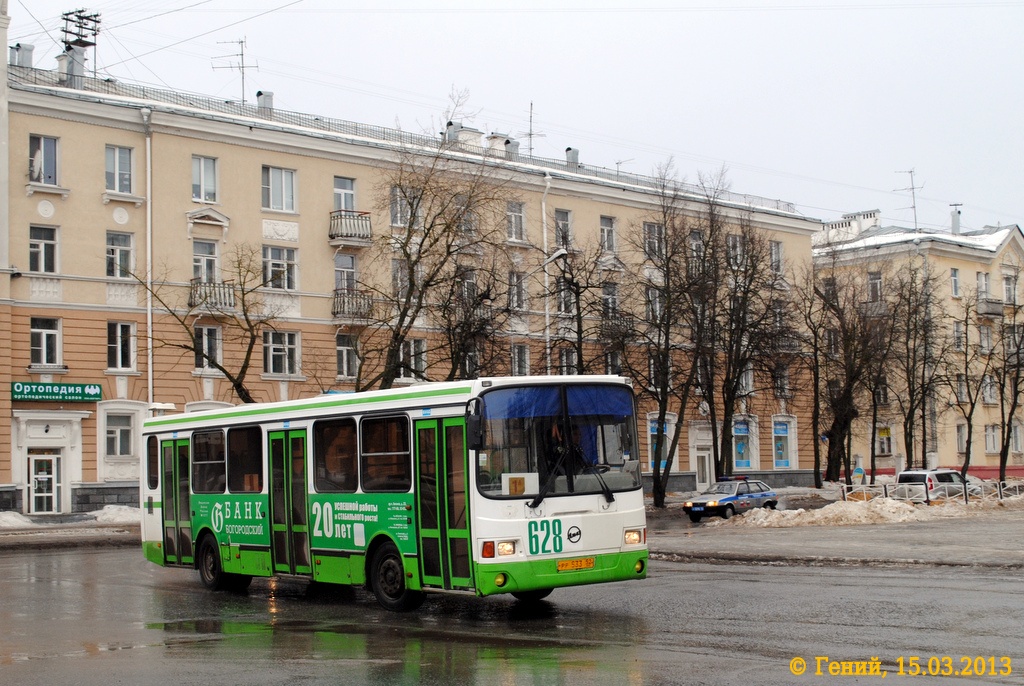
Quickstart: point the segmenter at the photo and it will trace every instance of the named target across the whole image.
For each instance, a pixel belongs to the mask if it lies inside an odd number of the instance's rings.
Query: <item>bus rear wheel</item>
[[[392,542],[382,544],[373,555],[370,572],[370,586],[379,604],[386,609],[399,612],[410,611],[419,607],[424,599],[424,594],[419,591],[410,590],[407,586],[403,562],[400,552]]]

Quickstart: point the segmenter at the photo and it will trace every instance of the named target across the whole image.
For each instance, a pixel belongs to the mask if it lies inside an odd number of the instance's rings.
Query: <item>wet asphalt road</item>
[[[1024,596],[1016,569],[922,565],[849,566],[652,561],[648,580],[554,591],[548,602],[528,607],[507,598],[431,598],[417,614],[399,615],[386,612],[363,590],[311,596],[300,582],[257,580],[247,595],[213,594],[202,589],[194,572],[159,568],[143,560],[135,548],[80,549],[70,551],[0,551],[0,673],[4,684],[276,684],[287,683],[418,684],[728,684],[863,683],[878,677],[828,677],[828,660],[867,661],[877,656],[888,673],[884,683],[1024,683]],[[946,657],[951,670],[990,656],[998,673],[1009,659],[1010,674],[979,677],[899,677],[900,656],[908,672],[910,655],[941,669]],[[793,659],[806,660],[808,672],[799,677],[790,672]]]

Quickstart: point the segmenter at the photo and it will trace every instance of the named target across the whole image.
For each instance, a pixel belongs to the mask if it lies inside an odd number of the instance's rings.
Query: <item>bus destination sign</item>
[[[47,401],[70,402],[97,402],[102,400],[102,387],[98,384],[88,384],[29,382],[11,382],[11,401]]]

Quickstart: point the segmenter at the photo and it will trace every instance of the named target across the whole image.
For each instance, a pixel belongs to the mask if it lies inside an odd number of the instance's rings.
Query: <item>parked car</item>
[[[708,490],[684,503],[683,508],[693,522],[698,522],[705,516],[719,516],[727,520],[735,514],[741,514],[757,507],[773,509],[779,504],[777,494],[764,482],[743,477],[723,477]]]
[[[952,498],[962,499],[966,488],[968,496],[981,496],[982,490],[980,486],[966,480],[957,469],[914,469],[902,471],[897,475],[896,484],[890,495],[897,498],[914,502],[927,502]]]

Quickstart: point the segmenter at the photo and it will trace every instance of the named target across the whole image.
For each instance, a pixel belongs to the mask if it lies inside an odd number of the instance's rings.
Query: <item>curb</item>
[[[92,548],[116,547],[120,548],[137,546],[141,547],[140,525],[106,525],[86,524],[81,526],[69,525],[65,526],[18,529],[6,529],[0,532],[0,551],[17,550],[38,550],[94,547]]]
[[[850,566],[891,567],[912,566],[924,566],[954,568],[977,568],[1007,570],[1017,570],[1024,569],[1024,563],[967,562],[927,560],[915,558],[854,558],[848,557],[726,553],[685,553],[663,552],[651,550],[648,557],[653,560],[679,563],[734,564],[738,563],[755,565]]]

